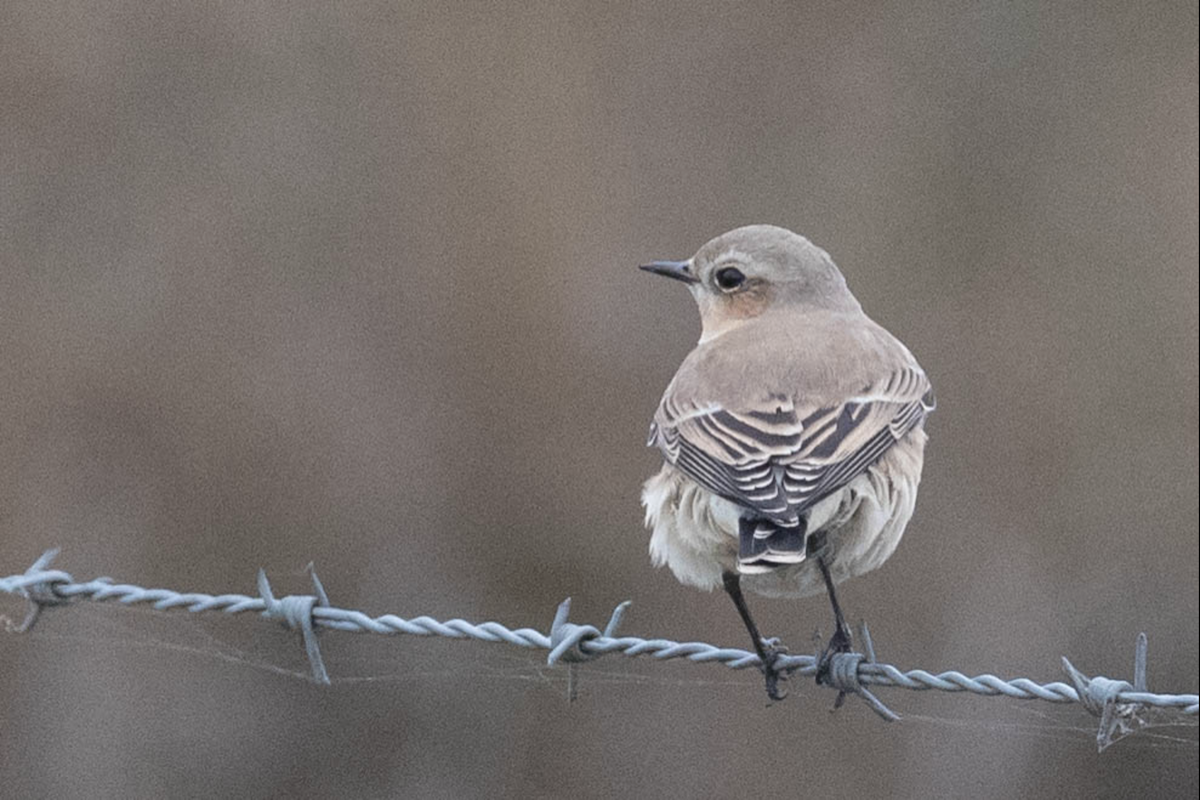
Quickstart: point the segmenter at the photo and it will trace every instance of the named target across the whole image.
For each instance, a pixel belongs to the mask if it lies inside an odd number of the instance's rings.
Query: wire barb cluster
[[[4,619],[9,632],[28,632],[44,609],[80,600],[115,601],[124,605],[149,604],[156,610],[182,609],[194,613],[216,611],[232,614],[254,611],[300,632],[316,683],[330,683],[317,640],[317,628],[388,635],[437,636],[495,642],[548,651],[547,663],[568,665],[568,695],[574,697],[576,665],[616,652],[632,658],[645,655],[659,661],[681,658],[698,663],[717,662],[733,669],[759,668],[757,654],[740,648],[725,648],[702,642],[682,642],[617,635],[630,602],[617,605],[604,629],[569,622],[570,598],[560,603],[548,634],[529,628],[510,629],[496,622],[471,623],[459,618],[441,622],[425,615],[408,620],[392,614],[372,617],[360,611],[334,607],[310,564],[314,594],[275,597],[263,570],[258,573],[258,597],[235,594],[210,595],[119,584],[104,576],[80,584],[67,572],[49,568],[58,550],[49,550],[36,560],[25,572],[0,579],[0,591],[26,598],[29,608],[20,625]],[[1195,694],[1155,694],[1146,690],[1146,636],[1138,635],[1133,682],[1084,675],[1064,658],[1062,663],[1073,684],[1058,682],[1040,684],[1025,678],[1005,680],[989,674],[970,677],[954,670],[934,674],[920,669],[905,671],[877,661],[866,626],[859,633],[867,652],[836,654],[821,677],[821,683],[839,691],[839,703],[846,694],[857,694],[876,713],[888,720],[900,719],[873,695],[869,687],[898,687],[1080,704],[1101,721],[1097,737],[1099,749],[1145,726],[1144,712],[1156,708],[1195,718],[1200,712],[1200,698]],[[778,666],[790,674],[817,675],[819,658],[815,655],[784,655]]]

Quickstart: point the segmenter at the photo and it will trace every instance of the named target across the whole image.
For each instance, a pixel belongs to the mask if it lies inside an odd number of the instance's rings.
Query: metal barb
[[[324,607],[330,607],[328,596],[315,570],[315,563],[310,561],[306,567],[306,569],[312,581],[315,593],[318,598],[318,605]]]
[[[607,638],[614,638],[628,608],[632,605],[632,601],[627,600],[621,602],[615,607],[605,628],[603,634]]]
[[[1140,632],[1136,640],[1135,647],[1135,656],[1133,686],[1135,692],[1143,692],[1147,691],[1147,662],[1148,638],[1145,632]]]
[[[25,598],[27,606],[25,615],[21,623],[15,625],[8,617],[0,615],[6,630],[11,633],[25,633],[31,630],[45,607],[53,605],[61,605],[70,602],[70,598],[58,594],[55,589],[55,584],[64,584],[73,582],[71,575],[57,570],[53,575],[42,575],[49,571],[48,567],[60,551],[58,547],[47,550],[32,563],[24,573],[25,578],[35,577],[42,578],[36,582],[28,583],[16,590],[18,594]]]
[[[875,714],[890,722],[898,721],[902,718],[892,711],[859,681],[859,668],[862,663],[877,664],[873,642],[865,622],[860,622],[859,631],[866,653],[856,652],[833,653],[829,655],[828,671],[817,679],[822,684],[838,690],[839,693],[832,710],[838,710],[843,704],[846,696],[852,694],[859,696]]]
[[[549,634],[551,649],[547,659],[547,666],[553,666],[560,660],[569,663],[594,659],[598,654],[586,653],[581,646],[584,641],[600,637],[602,633],[592,625],[577,625],[568,621],[571,598],[568,597],[557,607],[555,617]]]
[[[1062,660],[1064,669],[1074,685],[1080,704],[1092,714],[1100,718],[1097,734],[1097,747],[1101,752],[1120,738],[1141,728],[1144,722],[1140,715],[1144,705],[1137,702],[1120,702],[1122,692],[1146,692],[1146,667],[1148,644],[1147,635],[1143,632],[1138,635],[1135,646],[1134,680],[1132,684],[1123,680],[1116,680],[1101,676],[1089,677],[1074,667],[1065,656]]]
[[[311,667],[313,680],[318,683],[327,685],[331,684],[320,650],[313,619],[313,610],[317,607],[329,607],[328,598],[310,563],[309,568],[316,595],[289,595],[282,598],[275,598],[264,570],[260,569],[258,573],[258,589],[264,606],[263,615],[268,618],[279,620],[293,630],[299,629]]]
[[[858,635],[866,652],[840,652],[830,658],[829,673],[826,677],[829,685],[838,690],[838,698],[834,703],[834,710],[839,709],[848,694],[857,694],[871,710],[888,722],[900,722],[900,715],[891,709],[857,678],[860,665],[865,663],[872,664],[877,663],[875,659],[875,644],[871,639],[871,633],[864,620],[858,623]]]
[[[576,664],[596,658],[603,652],[586,652],[582,646],[585,642],[600,638],[613,638],[622,621],[631,601],[624,601],[615,607],[603,633],[592,625],[577,625],[568,621],[571,598],[567,597],[557,608],[549,636],[551,649],[547,659],[547,666],[553,666],[560,661],[566,662],[568,683],[567,690],[568,701],[572,702],[576,699],[578,690]]]
[[[866,621],[862,620],[859,625],[860,638],[863,644],[867,657],[867,663],[877,663],[876,655],[872,639]]]

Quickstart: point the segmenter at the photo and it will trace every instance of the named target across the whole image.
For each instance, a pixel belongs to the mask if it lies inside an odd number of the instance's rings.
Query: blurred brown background
[[[1136,632],[1149,633],[1151,689],[1197,691],[1197,8],[1195,3],[570,4],[14,3],[0,13],[0,575],[22,571],[45,547],[62,546],[58,564],[72,573],[196,591],[252,593],[255,568],[267,567],[279,592],[304,592],[303,564],[313,559],[336,605],[547,628],[557,602],[572,594],[575,620],[602,624],[616,601],[633,599],[627,633],[743,645],[744,634],[727,599],[689,591],[649,566],[637,492],[660,459],[642,446],[647,423],[666,381],[699,332],[688,293],[635,271],[643,259],[688,256],[708,238],[739,224],[768,221],[800,230],[833,254],[866,309],[915,351],[939,391],[920,502],[906,539],[884,569],[845,585],[844,603],[871,623],[883,658],[899,665],[1059,680],[1062,654],[1088,672],[1128,678]],[[184,645],[156,644],[164,614],[81,605],[49,613],[30,636],[0,636],[0,766],[5,796],[854,796],[1196,796],[1195,730],[1180,742],[1131,739],[1097,757],[1081,709],[1011,709],[1012,701],[886,691],[882,697],[908,720],[887,726],[854,701],[831,716],[832,693],[793,681],[787,701],[767,709],[757,676],[715,667],[605,660],[580,668],[580,701],[564,702],[562,672],[540,670],[539,655],[492,644],[323,635],[331,689],[212,655],[217,643],[241,640],[261,662],[305,672],[296,638],[258,620],[180,621]],[[802,651],[828,614],[824,601],[758,602],[763,626]]]

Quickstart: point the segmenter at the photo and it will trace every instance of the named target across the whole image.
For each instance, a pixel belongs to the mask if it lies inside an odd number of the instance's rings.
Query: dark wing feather
[[[734,409],[715,404],[679,404],[669,389],[664,397],[651,428],[650,444],[659,447],[668,461],[705,488],[779,525],[794,526],[808,509],[858,476],[912,429],[918,426],[935,405],[930,384],[919,368],[906,367],[858,395],[835,405],[812,406],[781,394],[769,395],[751,407]]]

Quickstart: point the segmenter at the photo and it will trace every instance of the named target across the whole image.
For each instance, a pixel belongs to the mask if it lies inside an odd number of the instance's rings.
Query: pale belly
[[[922,428],[912,430],[861,475],[811,508],[806,515],[808,533],[826,532],[826,561],[835,583],[879,567],[895,549],[914,510],[926,436]],[[667,463],[660,472],[645,483],[642,496],[647,526],[651,528],[650,553],[655,566],[667,565],[681,583],[708,590],[722,585],[722,573],[738,571],[738,531],[742,508],[705,490]],[[797,597],[824,591],[818,564],[811,560],[779,567],[770,571],[742,574],[743,588],[766,596]]]

